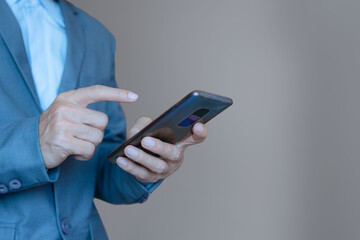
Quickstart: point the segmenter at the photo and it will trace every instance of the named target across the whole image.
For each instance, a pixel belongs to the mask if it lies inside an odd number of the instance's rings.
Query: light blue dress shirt
[[[6,0],[13,12],[20,26],[25,46],[35,85],[42,109],[46,110],[57,96],[66,58],[67,46],[67,41],[66,30],[62,13],[58,2],[51,0]]]
[[[42,109],[46,110],[51,104],[57,96],[66,59],[67,47],[67,40],[66,29],[62,13],[58,2],[51,0],[6,0],[14,14],[20,26],[35,85]],[[155,183],[141,183],[149,190],[154,190],[162,181]]]

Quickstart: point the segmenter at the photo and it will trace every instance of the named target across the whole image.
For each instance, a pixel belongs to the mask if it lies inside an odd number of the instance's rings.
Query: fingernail
[[[130,146],[125,149],[126,153],[129,157],[135,158],[138,154],[138,151],[133,147]]]
[[[155,142],[152,138],[146,137],[148,138],[144,138],[143,143],[146,148],[150,148],[154,147],[155,143]]]
[[[125,159],[120,157],[117,159],[118,164],[123,167],[126,167],[127,163]]]
[[[198,127],[196,128],[198,128],[198,132],[203,133],[204,129],[203,125],[199,124],[198,123]]]
[[[137,94],[130,91],[128,93],[128,98],[132,100],[137,100],[138,99],[138,95]]]

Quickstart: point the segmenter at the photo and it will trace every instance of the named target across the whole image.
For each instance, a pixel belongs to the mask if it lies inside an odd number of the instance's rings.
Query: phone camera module
[[[209,109],[204,108],[200,108],[202,109],[199,109],[183,120],[178,124],[178,126],[187,127],[193,125],[195,123],[202,117],[209,112]]]

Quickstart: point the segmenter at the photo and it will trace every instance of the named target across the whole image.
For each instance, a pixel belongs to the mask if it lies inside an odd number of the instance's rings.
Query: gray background
[[[157,189],[146,204],[129,206],[114,206],[96,200],[110,239],[188,240],[197,239],[291,240],[316,239],[360,239],[360,160],[359,96],[360,50],[360,1],[306,0],[216,0],[73,0],[72,2],[100,20],[117,37],[116,72],[119,87],[136,91],[141,96],[136,104],[124,105],[129,125],[133,124],[137,117],[144,115],[155,117],[192,89],[202,89],[232,97],[235,105],[208,124],[209,136],[204,144],[188,149],[183,167]]]

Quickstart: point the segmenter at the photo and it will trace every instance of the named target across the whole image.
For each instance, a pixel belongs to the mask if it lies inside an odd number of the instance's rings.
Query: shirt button
[[[64,234],[68,234],[69,232],[69,224],[67,220],[65,219],[64,218],[61,222],[61,229]]]
[[[4,194],[8,192],[8,187],[4,184],[0,184],[0,194]]]
[[[16,190],[20,188],[21,188],[22,185],[20,180],[16,179],[12,179],[11,181],[10,179],[9,185],[12,189]]]

